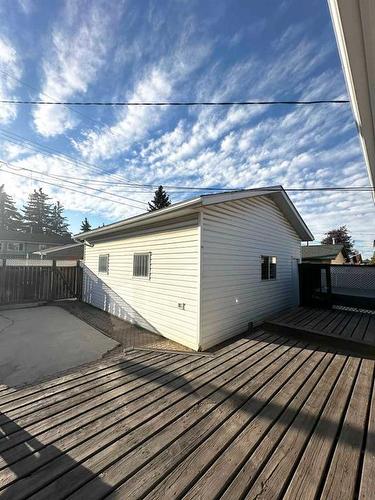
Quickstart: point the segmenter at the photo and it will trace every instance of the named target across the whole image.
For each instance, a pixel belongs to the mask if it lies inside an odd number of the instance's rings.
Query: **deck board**
[[[140,418],[145,419],[150,415],[154,415],[160,406],[160,398],[164,397],[163,401],[165,406],[177,400],[176,394],[173,390],[191,383],[196,387],[205,382],[217,365],[228,363],[227,367],[229,370],[235,357],[239,362],[250,348],[254,354],[258,352],[266,345],[259,342],[271,336],[262,335],[254,338],[253,342],[239,342],[225,352],[220,354],[213,360],[203,358],[201,363],[194,359],[190,367],[174,372],[170,370],[161,378],[143,386],[132,393],[131,397],[121,391],[118,397],[112,397],[106,404],[101,400],[93,400],[90,404],[80,405],[75,409],[43,421],[39,425],[25,429],[13,434],[9,439],[3,440],[2,449],[7,450],[12,458],[15,452],[19,458],[30,455],[30,448],[37,450],[53,442],[59,449],[66,451],[74,445],[77,441],[86,439],[94,435],[101,430],[111,429],[112,425],[137,412],[144,407],[148,407],[142,414],[138,413],[133,417],[134,425],[138,424]],[[45,447],[39,461],[44,462],[57,454],[56,447]],[[71,432],[79,428],[79,432]],[[31,435],[37,439],[29,439]],[[29,460],[31,467],[33,462]],[[5,450],[2,454],[3,458]]]
[[[264,326],[266,330],[273,331],[282,331],[302,336],[304,335],[310,338],[317,335],[317,341],[321,341],[323,338],[332,339],[333,346],[354,351],[357,346],[357,353],[363,354],[367,353],[375,358],[375,314],[368,312],[361,312],[353,310],[325,309],[320,309],[316,308],[312,314],[312,308],[301,307],[297,322],[295,319],[289,320],[283,316],[277,317],[265,322]],[[371,347],[366,351],[365,346]]]
[[[2,499],[33,498],[123,498],[224,498],[255,497],[271,499],[284,494],[289,498],[311,498],[317,494],[352,499],[359,493],[361,498],[371,498],[375,469],[374,452],[375,407],[374,360],[340,353],[284,335],[258,330],[224,346],[212,355],[135,351],[91,365],[53,380],[27,388],[0,393],[0,495]],[[358,326],[350,314],[341,312],[330,318],[327,311],[289,312],[284,318],[299,322],[304,321],[349,334]],[[364,335],[373,322],[360,319]]]
[[[256,403],[261,403],[261,408],[259,412],[252,411],[247,414],[241,414],[237,417],[245,421],[240,428],[229,425],[221,425],[195,452],[191,454],[168,476],[157,487],[152,493],[150,497],[156,493],[159,497],[169,497],[181,494],[182,479],[185,484],[185,490],[192,484],[186,494],[186,498],[197,496],[208,499],[220,494],[229,480],[245,458],[261,441],[267,430],[294,398],[301,389],[301,397],[315,382],[329,362],[329,356],[324,354],[315,352],[310,358],[305,360],[301,367],[292,376],[278,386],[271,388],[272,392],[267,399],[267,386],[258,393]],[[125,491],[125,484],[118,492]],[[326,363],[320,363],[326,355]],[[199,479],[194,479],[204,472]]]
[[[369,401],[369,415],[367,425],[365,428],[366,434],[362,471],[359,489],[359,498],[362,500],[368,500],[373,496],[374,492],[375,462],[375,391],[374,376],[373,379],[373,386]]]
[[[361,453],[361,449],[366,422],[368,404],[372,386],[373,372],[373,363],[365,359],[363,362],[355,384],[354,390],[349,402],[348,407],[333,457],[330,463],[322,494],[323,498],[331,498],[334,496],[341,498],[346,495],[351,497],[355,495],[356,481]]]
[[[302,469],[306,464],[309,469],[309,479],[308,484],[312,487],[316,487],[322,475],[323,463],[316,460],[316,454],[332,446],[335,435],[335,430],[338,425],[341,413],[344,409],[359,363],[358,359],[351,359],[346,362],[341,376],[334,385],[330,379],[328,385],[315,401],[310,401],[302,408],[293,425],[288,431],[247,493],[246,498],[276,498],[283,493],[290,476],[295,470],[295,465],[301,453],[307,448],[307,452],[310,456],[309,460],[298,462]],[[325,409],[321,416],[320,412],[321,408]],[[310,438],[312,432],[314,437]]]

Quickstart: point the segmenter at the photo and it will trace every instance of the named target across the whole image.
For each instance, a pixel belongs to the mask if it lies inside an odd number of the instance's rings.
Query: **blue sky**
[[[173,0],[73,0],[0,0],[0,98],[58,100],[245,100],[346,98],[346,91],[326,0]],[[63,202],[74,232],[85,215],[93,225],[110,222],[144,211],[153,191],[132,184],[161,184],[173,186],[244,188],[280,184],[286,187],[347,186],[369,185],[350,105],[327,105],[311,107],[152,108],[72,108],[61,106],[4,106],[0,107],[0,159],[8,164],[0,172],[0,180],[20,206],[32,188],[42,186],[54,200]],[[356,240],[356,248],[371,255],[375,229],[374,207],[369,193],[305,193],[290,195],[318,241],[329,228],[346,224]],[[182,191],[170,188],[172,201],[191,197],[195,191]],[[60,185],[54,186],[41,183],[40,179]]]

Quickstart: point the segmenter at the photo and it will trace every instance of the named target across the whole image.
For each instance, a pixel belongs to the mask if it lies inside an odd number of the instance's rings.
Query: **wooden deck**
[[[42,384],[18,390],[4,388],[0,390],[0,495],[2,499],[43,499],[147,498],[151,499],[190,498],[282,498],[294,499],[331,498],[338,499],[374,499],[375,454],[375,417],[374,360],[341,354],[280,335],[256,331],[252,335],[238,339],[209,356],[134,350],[124,357],[111,358]]]
[[[341,309],[325,309],[302,307],[299,308],[266,322],[264,326],[267,331],[282,331],[288,334],[295,334],[302,338],[321,341],[327,339],[331,345],[354,352],[375,356],[375,313],[358,312]]]

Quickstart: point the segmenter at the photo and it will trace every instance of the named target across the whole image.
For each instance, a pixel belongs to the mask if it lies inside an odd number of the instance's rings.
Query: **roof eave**
[[[178,203],[166,208],[145,213],[109,225],[83,233],[79,233],[73,236],[74,239],[84,241],[95,237],[120,231],[124,229],[138,226],[145,223],[151,223],[159,221],[167,220],[174,217],[176,212],[181,212],[182,215],[185,209],[190,209],[201,204],[201,197]]]
[[[364,0],[360,2],[351,0],[328,0],[333,25],[348,92],[354,117],[357,127],[371,186],[375,187],[375,52],[375,34],[373,28],[375,21],[375,5],[373,0]],[[373,198],[375,202],[375,192]]]

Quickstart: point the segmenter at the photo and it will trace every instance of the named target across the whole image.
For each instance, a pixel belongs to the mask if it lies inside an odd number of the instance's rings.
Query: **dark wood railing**
[[[375,310],[375,266],[371,265],[357,266],[359,265],[338,265],[301,263],[299,267],[300,293],[300,305],[307,306],[330,307],[333,305],[339,305],[364,309]]]

